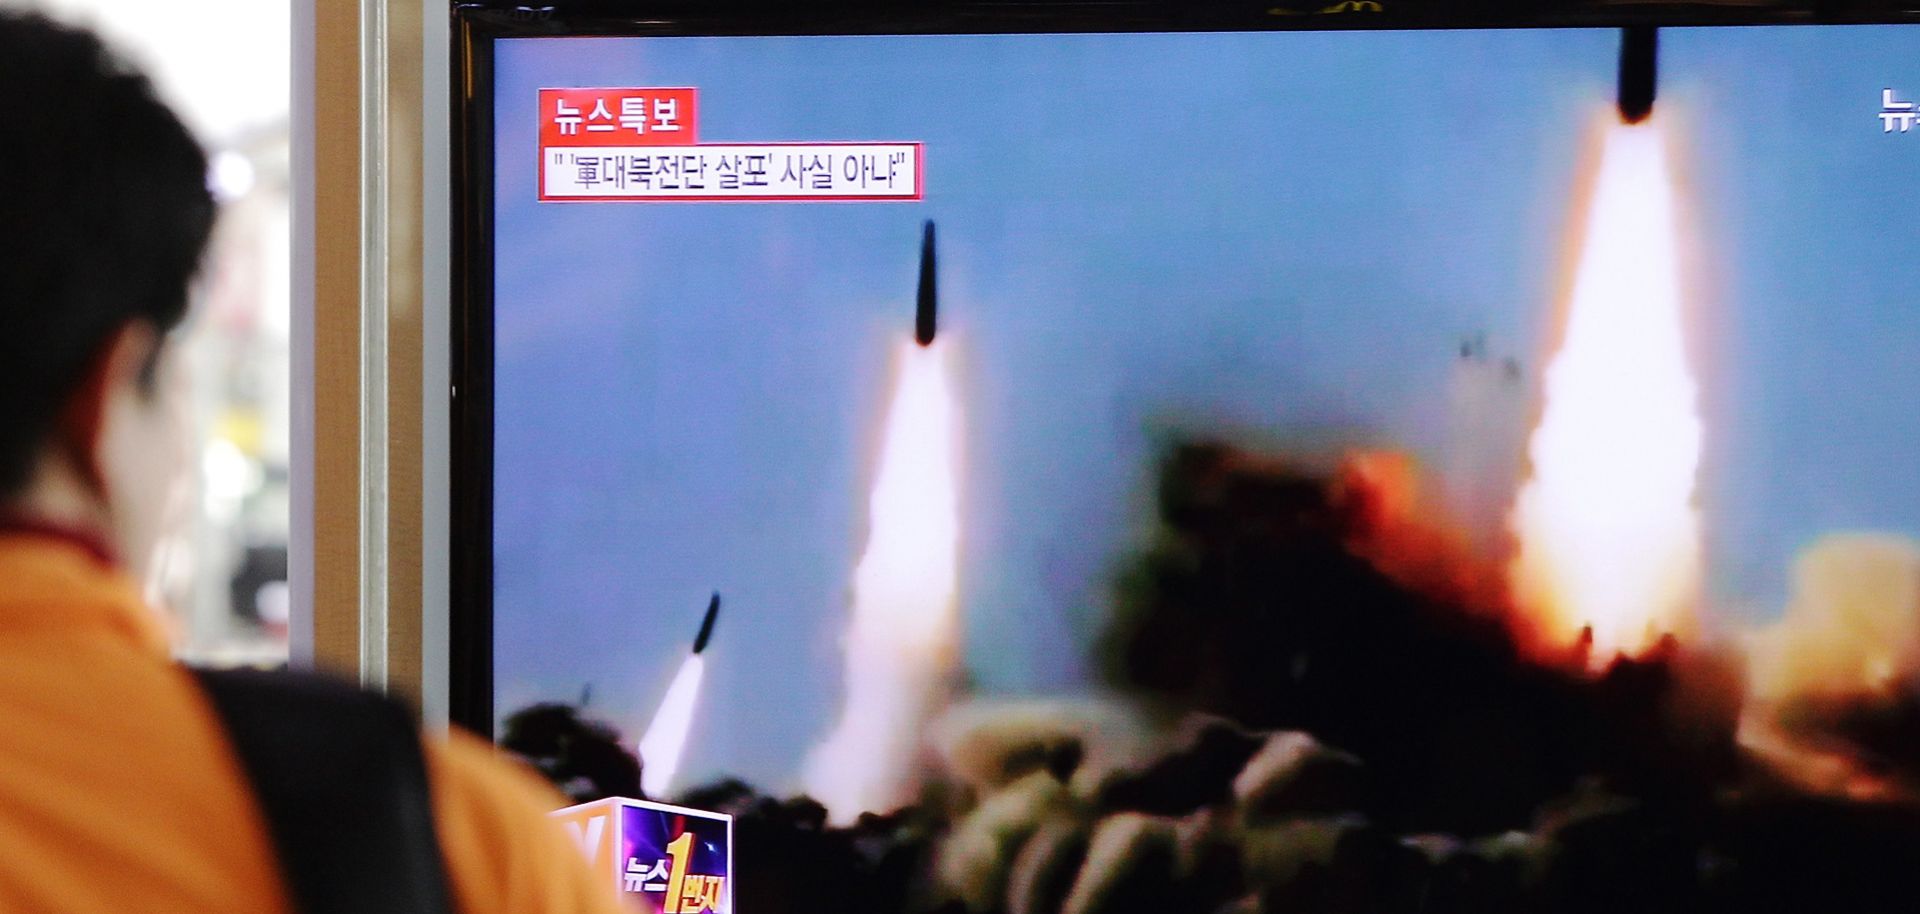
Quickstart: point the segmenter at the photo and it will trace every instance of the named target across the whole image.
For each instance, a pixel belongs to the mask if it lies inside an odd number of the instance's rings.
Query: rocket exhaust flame
[[[1641,652],[1666,634],[1686,634],[1700,576],[1700,523],[1693,501],[1703,437],[1696,382],[1689,372],[1683,338],[1674,186],[1658,124],[1615,124],[1608,129],[1565,315],[1564,337],[1544,376],[1542,415],[1528,446],[1531,476],[1520,491],[1510,520],[1519,546],[1509,571],[1515,595],[1559,644],[1577,645],[1590,634],[1594,662],[1605,663],[1617,652]]]
[[[827,807],[835,821],[849,821],[866,811],[889,811],[909,797],[923,725],[939,710],[957,660],[955,602],[957,584],[958,510],[957,413],[943,344],[910,342],[900,347],[898,382],[885,421],[884,438],[871,500],[868,545],[855,570],[851,619],[845,639],[844,703],[838,725],[807,761],[806,790]]]
[[[704,671],[705,657],[695,653],[686,659],[672,681],[664,698],[648,728],[637,746],[642,764],[642,789],[651,799],[667,796],[682,758],[693,720]]]

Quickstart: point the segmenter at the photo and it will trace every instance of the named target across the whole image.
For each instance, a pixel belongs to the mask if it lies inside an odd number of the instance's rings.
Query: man
[[[287,912],[290,902],[263,814],[219,719],[191,672],[171,662],[160,616],[142,601],[135,583],[159,533],[172,479],[189,451],[178,416],[180,378],[166,337],[184,316],[188,291],[214,218],[203,153],[142,77],[113,60],[92,36],[20,14],[0,13],[0,911]],[[456,737],[425,746],[430,799],[452,901],[466,912],[619,912],[610,880],[592,874],[566,834],[544,816],[560,799],[528,772],[504,762],[478,741]]]

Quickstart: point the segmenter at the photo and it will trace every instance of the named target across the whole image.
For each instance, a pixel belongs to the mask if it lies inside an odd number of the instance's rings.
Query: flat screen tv
[[[884,912],[1869,910],[1920,895],[1920,562],[1920,28],[1887,7],[1572,5],[1518,15],[1384,4],[937,3],[910,5],[602,4],[456,10],[455,718],[525,754],[577,799],[620,793],[734,814],[743,914],[829,909]]]

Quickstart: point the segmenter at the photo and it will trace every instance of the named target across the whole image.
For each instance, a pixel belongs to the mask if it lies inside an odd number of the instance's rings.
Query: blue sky
[[[1085,641],[1100,625],[1110,573],[1147,529],[1146,488],[1157,430],[1169,424],[1283,445],[1345,440],[1395,444],[1438,465],[1446,451],[1453,350],[1470,333],[1537,369],[1589,124],[1610,102],[1617,37],[1608,30],[1005,37],[509,40],[497,53],[496,672],[501,710],[594,687],[594,709],[637,735],[690,640],[709,590],[727,595],[686,773],[694,780],[724,772],[783,787],[837,706],[838,650],[892,345],[910,330],[919,222],[939,222],[943,323],[955,344],[967,425],[962,582],[969,669],[987,690],[1015,695],[1083,687]],[[1793,553],[1824,531],[1871,529],[1920,533],[1920,297],[1913,276],[1920,210],[1904,200],[1920,169],[1920,134],[1883,136],[1875,115],[1883,86],[1920,88],[1920,27],[1664,31],[1660,108],[1686,178],[1689,276],[1708,441],[1701,490],[1713,611],[1731,619],[1777,613]],[[915,140],[926,143],[926,199],[914,204],[539,204],[534,193],[538,87],[696,85],[702,141]]]

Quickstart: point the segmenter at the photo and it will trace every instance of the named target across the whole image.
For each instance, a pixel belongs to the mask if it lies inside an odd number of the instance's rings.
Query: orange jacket
[[[161,620],[126,579],[76,543],[35,533],[0,533],[0,911],[275,913],[289,910],[263,821],[217,720],[189,673],[171,661]],[[545,814],[562,801],[529,771],[507,763],[478,739],[456,736],[426,744],[433,803],[454,899],[464,912],[528,912],[615,914],[625,911],[608,881],[589,872],[581,852]]]

